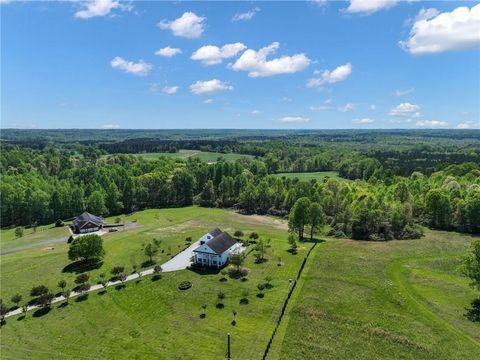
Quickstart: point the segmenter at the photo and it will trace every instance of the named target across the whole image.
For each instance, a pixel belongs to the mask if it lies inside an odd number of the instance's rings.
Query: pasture
[[[322,172],[304,172],[284,173],[280,173],[272,174],[272,176],[289,179],[294,179],[296,178],[302,181],[309,181],[314,179],[318,181],[320,181],[327,177],[331,178],[340,179],[341,179],[338,175],[338,173],[334,171],[324,171]]]
[[[184,149],[179,151],[176,153],[146,153],[132,154],[143,158],[147,160],[153,160],[158,159],[159,156],[164,156],[168,157],[181,159],[185,160],[189,158],[197,158],[205,162],[212,163],[217,162],[219,158],[221,158],[227,161],[233,161],[244,158],[254,158],[250,155],[239,154],[235,153],[228,153],[208,152],[196,150],[188,150]]]

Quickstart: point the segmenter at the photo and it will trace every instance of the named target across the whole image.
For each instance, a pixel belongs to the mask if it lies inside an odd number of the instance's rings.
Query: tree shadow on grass
[[[86,294],[82,294],[78,296],[75,300],[75,302],[82,302],[88,299],[89,295],[88,293],[84,293]]]
[[[217,309],[222,309],[226,306],[222,303],[217,303],[216,306]]]
[[[155,261],[152,261],[148,260],[144,262],[141,265],[141,267],[146,268],[146,267],[150,267],[154,265],[155,265]]]
[[[74,262],[69,264],[62,269],[63,274],[64,273],[75,273],[77,274],[87,272],[93,270],[99,269],[102,265],[104,261],[99,261],[95,259],[96,260],[83,260]]]
[[[19,317],[18,316],[17,321],[21,321],[25,319],[26,317],[27,316],[23,315]]]
[[[61,303],[57,308],[63,308],[69,305],[69,303],[65,302]]]
[[[97,295],[102,296],[104,295],[108,292],[105,290],[103,290],[97,293],[99,294]]]
[[[41,317],[47,314],[51,311],[51,307],[49,306],[41,308],[33,312],[32,316],[36,318]]]
[[[154,282],[155,282],[161,279],[161,275],[159,274],[155,274],[157,275],[152,276],[151,281]]]
[[[115,290],[119,291],[127,287],[126,286],[125,284],[120,284],[115,286]]]
[[[196,266],[191,266],[191,267],[187,269],[189,270],[196,273],[200,275],[215,275],[219,274],[222,269],[220,267],[219,269],[215,268],[202,267]]]
[[[470,321],[475,322],[480,322],[480,298],[476,298],[478,299],[474,299],[471,303],[471,308],[466,308],[467,312],[465,315]]]

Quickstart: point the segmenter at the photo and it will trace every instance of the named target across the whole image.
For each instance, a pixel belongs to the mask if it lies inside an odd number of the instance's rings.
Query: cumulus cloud
[[[368,118],[359,118],[361,119],[356,119],[352,120],[352,123],[357,124],[365,125],[366,124],[370,124],[374,122],[375,120]]]
[[[347,103],[347,104],[343,106],[338,108],[339,111],[344,112],[349,112],[354,110],[355,109],[355,105],[351,103]]]
[[[371,105],[370,106],[370,110],[373,110],[371,111],[376,110],[376,106],[377,105],[373,104]]]
[[[398,97],[406,95],[414,92],[415,89],[413,87],[405,90],[396,90],[394,93],[394,95]]]
[[[251,113],[252,115],[256,115],[260,114],[260,111],[255,109],[255,111],[254,109]]]
[[[391,109],[390,113],[389,114],[393,116],[413,116],[417,117],[421,115],[420,110],[420,106],[406,102],[407,103],[402,103]]]
[[[332,84],[337,82],[346,80],[352,71],[352,67],[350,63],[346,63],[346,64],[339,66],[332,71],[326,70],[320,73],[319,71],[315,71],[313,75],[322,75],[319,77],[315,77],[307,80],[307,87],[317,87],[322,85],[326,83]]]
[[[180,86],[166,86],[162,88],[162,92],[169,95],[174,94],[178,91],[179,87]]]
[[[161,48],[155,52],[156,55],[170,58],[174,56],[182,53],[182,50],[179,48],[173,48],[169,46],[166,47],[162,48]]]
[[[411,29],[409,38],[405,41],[400,41],[400,46],[406,51],[412,54],[428,54],[472,48],[480,48],[480,3],[470,9],[467,7],[459,7],[450,12],[439,13],[436,9],[422,9],[416,19]]]
[[[243,13],[239,13],[235,14],[232,18],[232,21],[236,22],[237,21],[247,21],[252,19],[260,10],[260,8],[256,7],[247,12]]]
[[[212,65],[221,63],[225,59],[233,57],[240,53],[242,51],[246,49],[246,46],[242,43],[239,42],[235,43],[227,44],[220,48],[216,46],[210,45],[203,46],[197,50],[192,54],[191,59],[201,61],[205,65]]]
[[[163,30],[171,30],[174,36],[189,38],[191,39],[200,37],[204,31],[205,23],[206,18],[199,16],[192,12],[185,12],[181,17],[171,21],[164,19],[157,24],[158,27]]]
[[[125,72],[140,76],[145,76],[150,72],[153,67],[152,65],[141,60],[137,63],[123,59],[123,58],[118,56],[112,59],[110,63],[112,67],[121,70],[125,71]]]
[[[80,1],[79,3],[82,8],[74,13],[75,17],[83,19],[88,19],[93,17],[104,16],[109,15],[113,9],[119,9],[125,11],[132,11],[133,7],[130,2],[125,4],[120,3],[120,1],[116,0],[87,0],[85,1]]]
[[[214,99],[209,98],[209,99],[204,100],[203,102],[206,104],[210,104],[214,103]]]
[[[217,79],[211,79],[213,80],[202,81],[198,81],[191,85],[190,86],[191,92],[197,95],[210,94],[221,91],[233,90],[233,87],[226,82],[221,81]]]
[[[278,122],[283,123],[306,123],[310,121],[310,120],[311,119],[300,116],[285,116],[283,117],[278,119]]]
[[[399,0],[350,0],[350,4],[345,10],[345,12],[350,13],[359,13],[370,14],[378,11],[384,9],[389,8],[397,4]]]
[[[310,65],[310,59],[302,53],[291,56],[283,56],[269,60],[267,60],[267,56],[277,51],[280,46],[278,42],[275,42],[257,51],[248,48],[231,66],[232,69],[236,71],[246,71],[250,77],[266,77],[280,74],[295,73],[303,70]]]
[[[476,129],[480,128],[480,121],[476,123],[472,121],[464,121],[466,122],[459,123],[457,126],[458,129]]]
[[[446,127],[448,126],[448,122],[444,121],[434,120],[420,120],[416,122],[416,126],[419,127],[425,127],[429,128],[436,127]]]

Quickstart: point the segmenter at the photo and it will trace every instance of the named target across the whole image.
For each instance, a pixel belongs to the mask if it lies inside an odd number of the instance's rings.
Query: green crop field
[[[332,178],[341,179],[338,175],[338,173],[334,171],[324,171],[322,172],[307,172],[285,173],[279,173],[273,174],[273,176],[280,177],[284,177],[288,179],[292,179],[297,178],[300,180],[307,181],[314,179],[317,180],[321,180],[325,178],[326,177]]]
[[[220,157],[227,161],[234,161],[238,159],[247,158],[253,158],[253,156],[249,155],[233,153],[227,153],[207,152],[196,150],[180,150],[176,153],[145,153],[133,154],[133,155],[141,157],[147,160],[153,160],[158,159],[159,156],[164,156],[173,158],[186,159],[191,157],[194,158],[198,158],[202,161],[211,163],[216,162]]]

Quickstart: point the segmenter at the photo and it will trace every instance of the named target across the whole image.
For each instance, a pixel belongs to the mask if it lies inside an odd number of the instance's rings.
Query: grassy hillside
[[[319,353],[322,359],[467,359],[480,358],[480,324],[470,322],[464,315],[474,297],[480,295],[468,286],[468,282],[458,271],[459,260],[468,247],[471,237],[453,233],[428,231],[425,238],[412,241],[397,241],[377,243],[345,240],[330,240],[318,248],[305,275],[301,290],[296,297],[296,302],[290,307],[283,331],[277,340],[271,359],[318,359]]]

